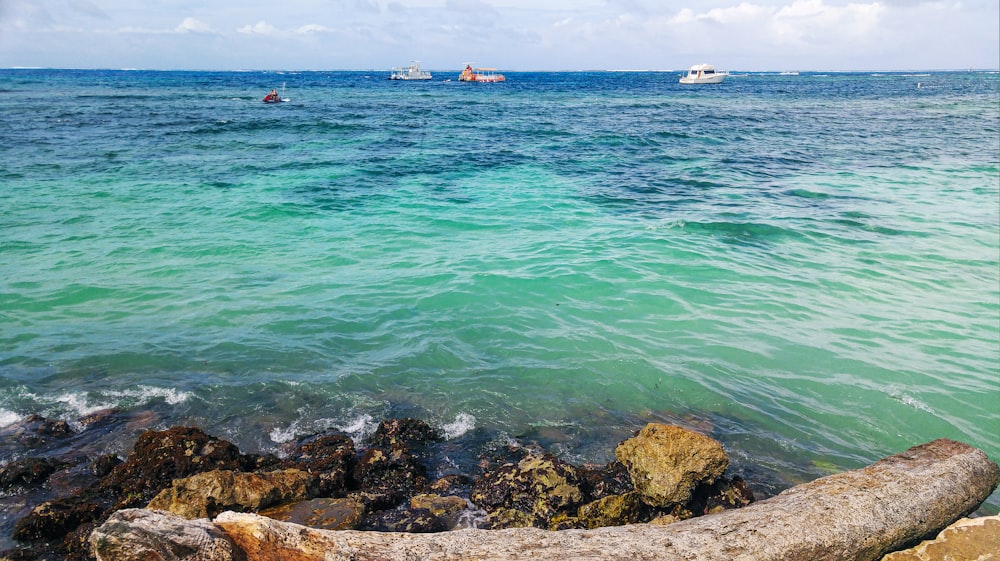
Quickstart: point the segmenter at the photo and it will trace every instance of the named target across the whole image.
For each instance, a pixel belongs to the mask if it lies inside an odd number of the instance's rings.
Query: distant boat
[[[506,81],[505,75],[497,73],[495,68],[473,68],[469,64],[461,73],[458,81],[467,82],[494,83]]]
[[[391,80],[431,80],[433,75],[429,72],[421,70],[419,61],[412,61],[412,64],[408,66],[396,67],[392,68],[389,78]]]
[[[681,77],[679,81],[682,84],[717,84],[722,82],[729,74],[725,72],[717,72],[714,66],[709,64],[699,64],[691,67],[686,75]]]

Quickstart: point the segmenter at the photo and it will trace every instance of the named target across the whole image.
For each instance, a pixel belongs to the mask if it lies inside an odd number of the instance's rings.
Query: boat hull
[[[686,76],[680,78],[680,84],[715,84],[722,83],[726,76],[725,74],[716,74],[712,76],[699,78],[695,77],[694,78]]]

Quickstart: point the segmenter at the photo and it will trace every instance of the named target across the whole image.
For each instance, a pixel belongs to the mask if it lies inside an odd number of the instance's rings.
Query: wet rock
[[[442,521],[429,510],[420,508],[409,508],[393,510],[381,511],[373,514],[364,520],[362,529],[379,532],[429,533],[444,532],[446,528]]]
[[[30,415],[0,430],[0,440],[16,443],[27,448],[38,448],[55,441],[67,438],[74,433],[66,421],[58,420],[50,420],[39,415]]]
[[[15,525],[13,536],[15,540],[22,541],[51,540],[63,538],[68,533],[83,523],[98,520],[104,513],[106,508],[98,498],[90,494],[79,494],[46,502],[34,508],[30,514],[20,519]]]
[[[418,493],[427,485],[426,468],[404,447],[394,447],[390,448],[374,447],[368,449],[361,457],[354,471],[354,478],[362,491],[358,496],[373,510],[377,510],[398,504],[408,496]]]
[[[103,478],[110,474],[112,470],[123,462],[116,454],[104,454],[94,459],[90,465],[90,470],[93,475],[100,478]]]
[[[932,540],[927,540],[912,548],[884,556],[881,561],[1000,561],[1000,516],[995,516],[976,518],[964,518],[946,528]]]
[[[418,445],[422,445],[441,440],[440,434],[423,421],[410,418],[396,419],[384,420],[380,423],[375,432],[369,439],[372,446],[387,448],[400,446],[410,448]]]
[[[165,513],[143,509],[127,509],[113,513],[107,521],[90,534],[89,541],[97,561],[235,561],[243,557],[226,534],[207,520],[189,520]]]
[[[73,464],[53,458],[45,458],[29,457],[11,462],[4,466],[0,467],[0,490],[6,491],[19,486],[32,486],[44,484],[52,474]]]
[[[742,508],[754,502],[754,496],[747,484],[742,478],[736,476],[731,479],[723,477],[719,478],[712,485],[702,485],[696,488],[690,507],[695,511],[701,514],[709,514],[735,508]]]
[[[146,508],[166,511],[185,518],[210,518],[225,510],[256,512],[270,506],[314,497],[319,488],[316,476],[301,470],[284,470],[260,474],[237,472],[226,470],[216,470],[173,481],[172,485],[158,494]]]
[[[649,423],[634,437],[619,444],[615,452],[617,458],[627,469],[633,484],[646,504],[656,507],[663,507],[688,501],[695,487],[702,483],[710,484],[723,474],[728,465],[728,459],[720,443],[710,438],[678,426]]]
[[[443,496],[432,494],[421,494],[411,498],[409,504],[412,509],[426,509],[440,519],[447,529],[452,529],[456,527],[463,512],[467,510],[468,506],[468,502],[464,498],[457,496]]]
[[[536,523],[535,517],[532,515],[517,509],[509,508],[499,508],[489,513],[488,514],[483,524],[483,529],[496,530],[518,528],[533,528]]]
[[[353,530],[359,528],[365,513],[365,507],[363,503],[353,498],[320,498],[295,502],[263,510],[260,514],[276,520],[294,523],[314,528],[329,530]]]
[[[442,477],[428,485],[428,491],[441,495],[447,495],[468,494],[472,481],[468,476],[461,474],[453,474]]]
[[[616,461],[603,466],[585,466],[580,468],[579,472],[584,482],[588,497],[592,500],[614,495],[622,495],[635,490],[627,470],[622,463]]]
[[[215,470],[239,470],[242,460],[238,447],[229,442],[206,434],[196,427],[174,427],[164,431],[148,431],[141,434],[131,452],[123,463],[115,467],[102,482],[102,487],[111,491],[120,497],[115,509],[147,504],[157,493],[171,485],[174,479],[179,479],[199,473]]]
[[[561,511],[569,511],[584,500],[580,477],[575,467],[559,460],[551,455],[528,455],[516,464],[506,464],[484,475],[474,483],[470,497],[471,501],[491,513],[499,509],[516,509],[532,517],[536,526],[542,528],[550,527],[548,521]]]
[[[646,508],[642,502],[638,493],[632,492],[621,495],[612,495],[601,498],[581,506],[578,511],[577,517],[580,527],[592,529],[600,527],[625,525],[639,522],[644,520]]]
[[[319,496],[342,496],[346,493],[350,483],[351,472],[355,463],[356,453],[353,441],[349,436],[342,434],[322,435],[303,443],[293,450],[282,464],[285,469],[296,468],[318,474],[320,486]]]

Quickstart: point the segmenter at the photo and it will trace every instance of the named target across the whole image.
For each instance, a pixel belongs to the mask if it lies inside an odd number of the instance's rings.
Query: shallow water
[[[389,82],[381,72],[261,73],[0,70],[0,178],[0,427],[32,413],[68,420],[108,407],[156,413],[149,425],[195,424],[250,451],[273,451],[295,435],[335,427],[364,435],[380,417],[417,416],[458,437],[474,428],[544,443],[570,462],[608,462],[617,443],[650,420],[686,423],[722,440],[737,466],[791,484],[860,465],[941,436],[969,442],[1000,461],[1000,81],[997,73],[743,75],[712,87],[681,87],[674,73],[509,73],[506,84],[464,84],[440,71],[432,83]],[[137,429],[123,433],[99,446],[125,451]],[[264,105],[259,98],[282,85],[290,103]]]

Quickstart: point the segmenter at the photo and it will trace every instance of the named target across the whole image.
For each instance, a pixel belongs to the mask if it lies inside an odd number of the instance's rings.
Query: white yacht
[[[395,67],[391,69],[390,80],[431,80],[432,76],[430,72],[421,70],[419,61],[413,61],[411,65],[400,67]]]
[[[698,64],[691,67],[686,75],[680,78],[680,84],[716,84],[720,83],[728,76],[728,72],[717,72],[714,66],[709,64]]]

